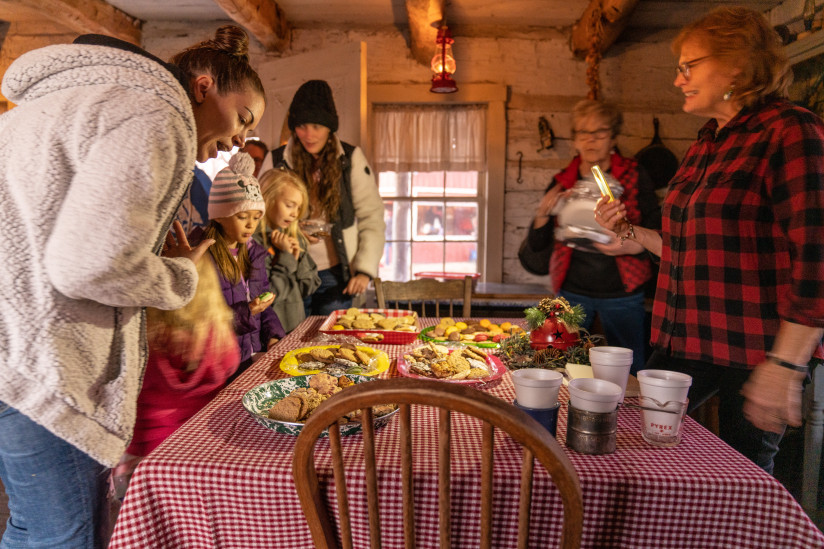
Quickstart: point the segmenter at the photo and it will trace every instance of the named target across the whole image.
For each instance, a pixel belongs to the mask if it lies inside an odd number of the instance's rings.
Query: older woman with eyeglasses
[[[683,371],[694,377],[688,398],[693,409],[716,392],[720,395],[720,437],[769,473],[786,425],[800,425],[801,386],[812,356],[821,356],[824,318],[824,123],[818,117],[783,98],[792,76],[779,39],[762,14],[746,8],[719,8],[683,29],[672,45],[680,59],[674,84],[684,92],[684,111],[709,118],[669,186],[662,213],[662,232],[635,226],[622,201],[599,201],[595,219],[628,242],[638,243],[660,257],[660,271],[653,310],[652,341],[655,350],[646,367]]]
[[[629,218],[646,226],[658,226],[660,214],[652,180],[635,160],[621,156],[615,149],[616,140],[622,121],[622,115],[613,104],[586,99],[577,103],[572,112],[573,142],[577,154],[568,166],[554,177],[539,205],[527,238],[530,248],[538,250],[553,246],[549,267],[549,272],[555,293],[566,298],[572,304],[582,304],[586,313],[585,329],[589,330],[597,314],[608,344],[633,349],[633,373],[645,363],[648,335],[645,329],[644,290],[653,273],[652,262],[643,247],[635,242],[624,243],[592,222],[592,212],[600,192],[591,170],[596,165],[605,173],[614,195],[622,197]]]

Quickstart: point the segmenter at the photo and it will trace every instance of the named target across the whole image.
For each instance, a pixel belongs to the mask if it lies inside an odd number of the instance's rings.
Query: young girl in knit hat
[[[217,269],[224,297],[234,314],[234,325],[241,354],[241,363],[236,375],[240,374],[258,357],[258,353],[263,353],[286,334],[272,306],[275,296],[270,292],[265,262],[268,254],[264,248],[251,238],[265,212],[265,206],[257,180],[253,177],[254,161],[248,154],[241,152],[232,157],[227,168],[220,171],[213,182],[209,198],[208,210],[210,221],[202,233],[202,237],[214,239],[216,243],[208,249]],[[197,239],[197,234],[193,233],[193,239]]]
[[[309,192],[309,217],[332,223],[331,234],[326,237],[306,236],[309,243],[308,251],[317,265],[321,282],[320,288],[304,300],[306,314],[327,315],[336,309],[349,308],[353,303],[353,297],[364,293],[371,279],[377,276],[385,241],[384,208],[373,173],[362,150],[358,147],[340,141],[336,135],[339,121],[330,86],[324,80],[311,80],[304,83],[295,94],[289,108],[287,124],[292,134],[286,145],[271,152],[275,167],[282,165],[293,169],[305,182]]]
[[[131,475],[139,462],[178,428],[214,398],[237,368],[240,360],[240,352],[233,328],[233,314],[224,299],[214,264],[207,256],[197,262],[198,282],[194,296],[190,302],[180,309],[166,310],[147,308],[147,335],[149,351],[142,387],[137,400],[137,415],[132,441],[112,474],[113,494],[118,501],[122,500]]]
[[[303,299],[317,290],[321,283],[315,262],[306,250],[308,243],[299,228],[299,222],[305,215],[308,208],[308,193],[305,185],[297,174],[285,168],[278,168],[266,171],[260,179],[266,211],[261,227],[254,237],[268,250],[267,271],[271,290],[276,294],[273,306],[286,332],[292,331],[305,317]]]

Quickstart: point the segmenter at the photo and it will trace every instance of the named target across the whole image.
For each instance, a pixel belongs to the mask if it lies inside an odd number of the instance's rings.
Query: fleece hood
[[[3,76],[2,94],[16,105],[32,101],[54,92],[91,85],[114,84],[155,94],[179,111],[184,119],[188,120],[192,134],[196,134],[191,106],[187,93],[175,76],[161,64],[145,56],[118,48],[98,45],[73,44],[50,46],[27,52],[14,61]]]

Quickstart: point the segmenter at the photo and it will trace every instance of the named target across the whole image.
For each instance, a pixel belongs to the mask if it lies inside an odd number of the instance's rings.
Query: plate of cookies
[[[361,308],[352,307],[348,309],[340,309],[332,312],[320,327],[319,331],[326,334],[335,335],[349,335],[368,343],[397,344],[408,344],[415,340],[420,333],[420,329],[417,314],[413,311],[398,309]]]
[[[322,372],[334,375],[353,374],[368,376],[375,376],[389,369],[390,361],[388,355],[384,352],[366,346],[356,345],[349,343],[342,343],[333,345],[320,345],[293,350],[288,352],[280,362],[280,369],[293,376],[316,374]]]
[[[440,318],[438,324],[423,329],[420,335],[420,339],[428,342],[458,344],[474,346],[484,348],[499,348],[501,340],[524,331],[521,326],[508,322],[497,324],[485,318],[480,320],[474,319],[469,319],[462,321],[457,321],[450,317]]]
[[[397,369],[399,374],[407,377],[431,379],[462,384],[475,384],[491,382],[501,378],[506,368],[498,358],[474,347],[451,348],[430,342],[413,350],[397,360]]]
[[[324,373],[313,375],[307,375],[269,381],[250,390],[242,397],[242,404],[248,413],[261,425],[274,431],[295,436],[299,434],[305,421],[324,400],[352,385],[372,381],[372,377],[351,374],[336,376]],[[360,410],[355,410],[344,417],[340,424],[341,435],[346,436],[361,431]],[[373,407],[374,422],[376,427],[384,426],[398,410],[397,405],[389,404]],[[321,436],[327,436],[326,430]]]

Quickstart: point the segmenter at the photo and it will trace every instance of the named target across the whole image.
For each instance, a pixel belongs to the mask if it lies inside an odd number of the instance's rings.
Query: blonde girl
[[[273,307],[286,332],[293,330],[305,317],[303,299],[317,290],[321,283],[314,260],[306,251],[307,242],[299,227],[299,222],[305,215],[308,208],[308,191],[302,179],[293,171],[283,168],[266,171],[260,178],[266,210],[266,214],[259,233],[254,236],[270,252],[265,264],[270,288],[276,295]]]
[[[198,282],[193,299],[182,308],[171,310],[147,308],[147,334],[149,354],[142,387],[137,400],[137,414],[133,438],[112,477],[115,497],[122,499],[130,477],[139,461],[214,398],[237,368],[240,360],[240,353],[232,324],[233,313],[224,300],[215,266],[207,255],[197,262]]]

